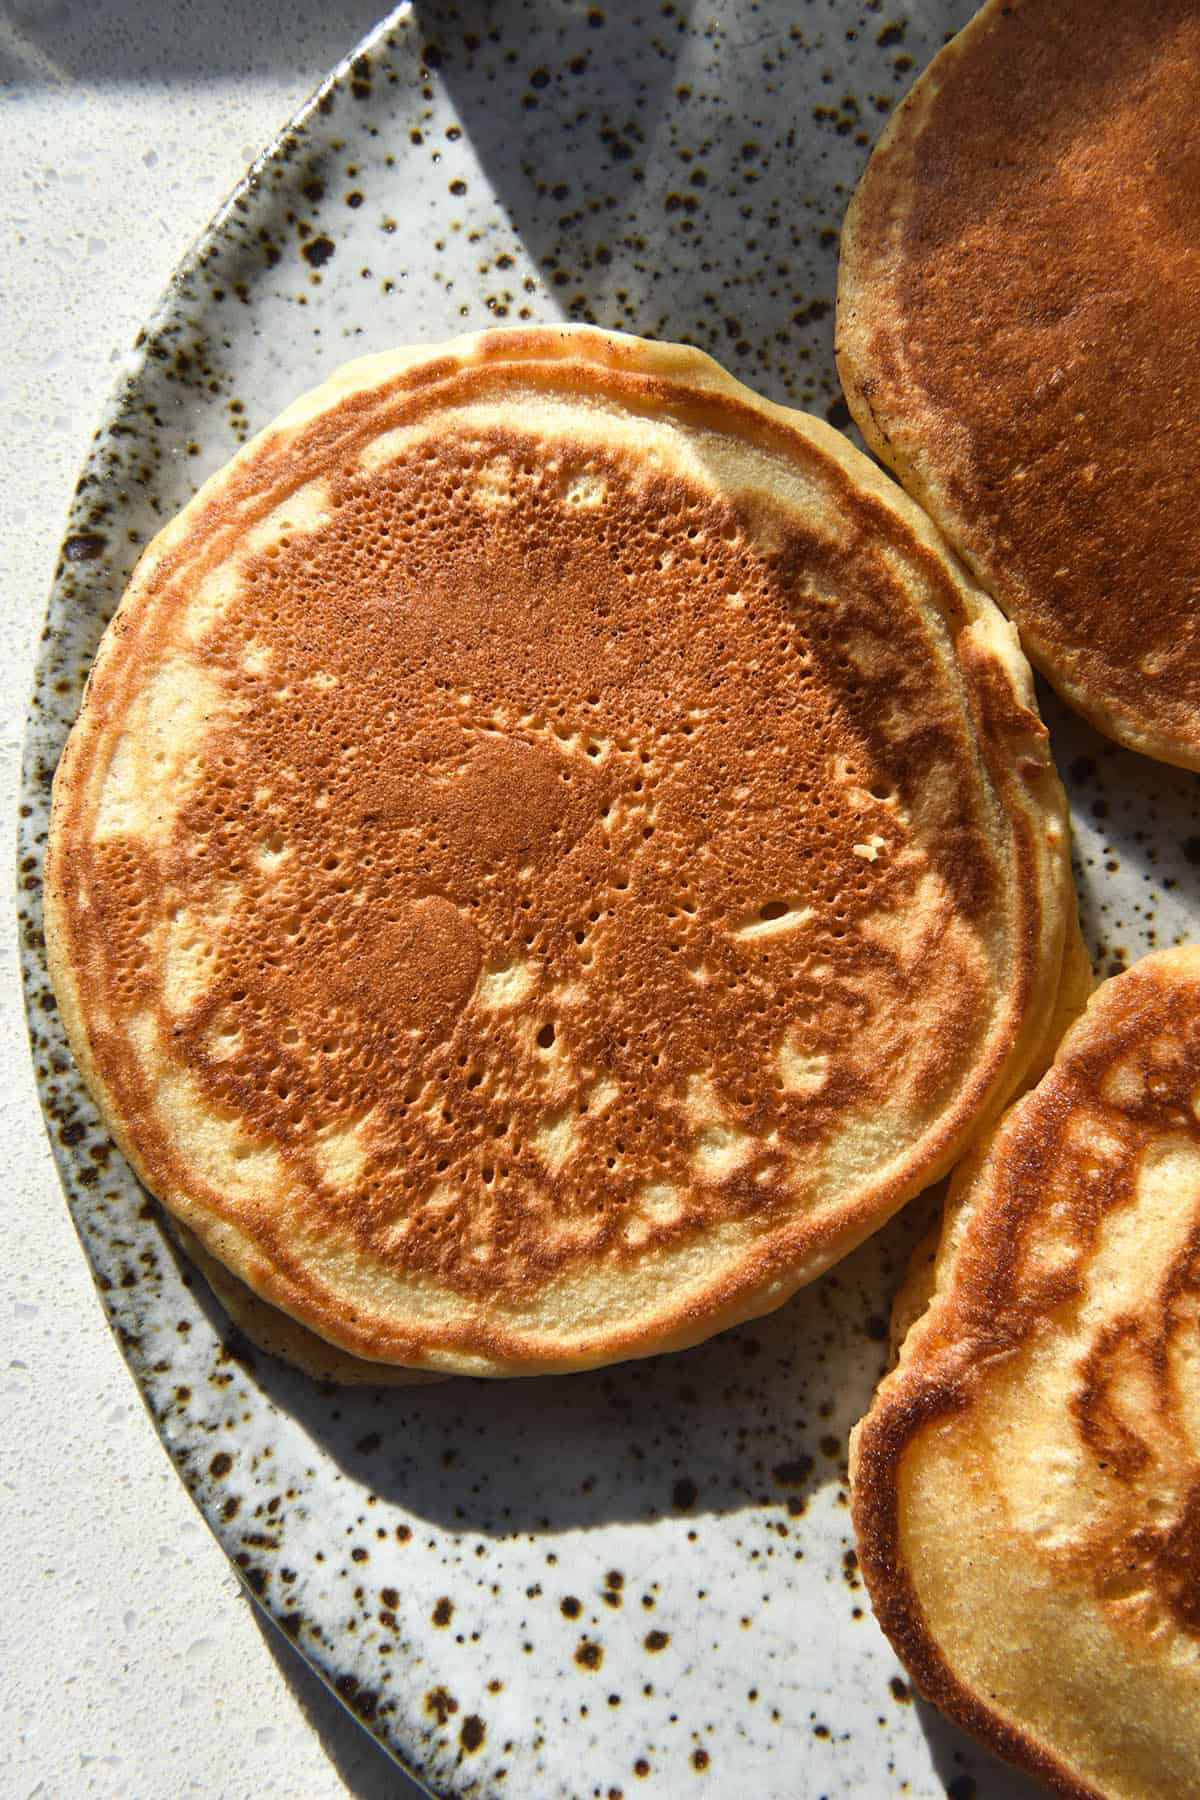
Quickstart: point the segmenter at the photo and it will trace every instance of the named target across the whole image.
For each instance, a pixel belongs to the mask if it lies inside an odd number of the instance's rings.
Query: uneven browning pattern
[[[1200,158],[1194,118],[1200,59],[1200,11],[1192,0],[1135,0],[1100,7],[1087,0],[993,0],[931,65],[880,141],[847,216],[839,281],[838,358],[851,410],[871,445],[926,507],[1020,629],[1029,655],[1092,722],[1134,748],[1185,766],[1200,767],[1200,664],[1196,640],[1200,563],[1196,418],[1200,405]]]
[[[1010,1113],[989,1148],[954,1179],[932,1304],[905,1341],[900,1363],[855,1436],[854,1507],[862,1563],[878,1615],[923,1689],[965,1724],[1069,1793],[1181,1797],[1200,1788],[1200,948],[1155,954],[1100,989],[1042,1084]]]
[[[549,1305],[553,1332],[583,1294],[611,1332],[640,1269],[661,1312],[657,1282],[683,1283],[685,1331],[701,1336],[695,1290],[705,1257],[767,1244],[766,1257],[715,1298],[719,1309],[770,1286],[773,1301],[859,1236],[947,1160],[969,1120],[1028,1055],[1058,974],[1065,912],[1061,799],[1004,630],[901,514],[854,487],[840,463],[689,353],[677,353],[692,384],[609,370],[552,359],[522,370],[437,364],[268,437],[144,572],[96,674],[58,789],[51,880],[61,950],[80,980],[88,1058],[144,1176],[252,1284],[357,1350],[420,1359],[423,1334],[450,1333],[498,1358],[497,1323],[537,1323],[540,1290],[589,1280]],[[340,1313],[306,1290],[313,1271],[344,1295]]]

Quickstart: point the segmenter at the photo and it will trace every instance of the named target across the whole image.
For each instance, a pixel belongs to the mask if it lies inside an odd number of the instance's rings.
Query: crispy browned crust
[[[1004,1101],[1046,1035],[1072,907],[1063,798],[1013,636],[907,499],[828,427],[757,399],[697,352],[582,330],[531,328],[356,364],[247,447],[151,546],[106,637],[56,780],[45,888],[51,974],[77,1059],[123,1150],[148,1186],[262,1298],[367,1359],[498,1374],[571,1367],[680,1346],[783,1301],[947,1167],[969,1133]],[[225,1157],[270,1155],[279,1181],[239,1195],[182,1151],[161,1079],[184,1070],[213,1133],[243,1134]],[[810,1182],[843,1128],[876,1123],[900,1094],[916,1122],[877,1166],[817,1207]],[[188,722],[179,769],[162,788],[147,697],[216,592],[185,667],[205,716]],[[165,946],[178,919],[208,972],[197,993],[168,1005]],[[399,1276],[453,1296],[453,1317],[408,1316],[384,1291]],[[783,1036],[794,1028],[827,1071],[800,1093],[779,1072]],[[320,1160],[328,1125],[364,1136],[340,1185]],[[686,455],[587,424],[600,407],[631,433],[670,423]],[[518,1004],[480,1000],[506,960],[530,981]],[[130,836],[112,818],[147,792],[162,810]],[[702,1279],[672,1273],[695,1245],[714,1247]],[[558,1169],[548,1132],[567,1119],[574,1160]],[[688,1083],[710,1083],[705,1144]],[[537,422],[548,404],[572,407],[573,430]],[[708,465],[726,451],[744,459],[732,483]],[[552,1321],[520,1322],[545,1293]],[[655,1182],[671,1191],[671,1206],[644,1203]],[[147,757],[135,782],[117,758]],[[589,1294],[609,1312],[589,1326]]]
[[[1200,586],[1200,439],[1200,179],[1195,122],[1200,16],[1195,0],[990,0],[922,76],[883,134],[848,210],[842,243],[837,322],[838,363],[851,412],[870,445],[928,510],[985,586],[1019,625],[1027,652],[1073,706],[1117,740],[1168,762],[1200,768],[1200,663],[1196,635]]]
[[[851,1501],[860,1563],[877,1618],[922,1693],[989,1747],[1067,1796],[1103,1800],[1126,1789],[1093,1786],[1049,1734],[1041,1736],[967,1683],[931,1626],[907,1548],[903,1501],[905,1479],[940,1432],[967,1434],[989,1378],[1018,1351],[1060,1328],[1056,1321],[1083,1293],[1105,1220],[1134,1202],[1141,1159],[1171,1133],[1200,1140],[1200,947],[1158,952],[1101,986],[1039,1086],[1010,1110],[991,1139],[975,1149],[953,1177],[934,1277],[927,1270],[927,1243],[919,1244],[906,1302],[921,1288],[932,1298],[915,1325],[907,1315],[899,1365],[882,1383],[871,1409],[851,1436]],[[1181,1301],[1200,1285],[1200,1206],[1192,1198],[1193,1222],[1172,1262],[1147,1261],[1139,1310],[1098,1330],[1062,1419],[1062,1433],[1075,1432],[1122,1496],[1114,1525],[1099,1523],[1085,1541],[1047,1553],[1099,1610],[1109,1596],[1111,1578],[1137,1568],[1169,1629],[1189,1640],[1200,1636],[1200,1473],[1192,1446],[1191,1487],[1177,1518],[1167,1522],[1144,1507],[1147,1492],[1158,1502],[1150,1445],[1160,1428],[1179,1457],[1178,1433],[1167,1417],[1186,1404],[1172,1388],[1169,1344],[1195,1325],[1194,1306],[1186,1313]],[[1113,1351],[1133,1348],[1155,1373],[1144,1442],[1115,1409],[1109,1391]],[[963,1493],[953,1526],[968,1544],[973,1530],[970,1496]],[[1183,1800],[1191,1790],[1164,1768],[1161,1795]],[[998,1611],[979,1621],[981,1634],[1004,1629]],[[1043,1254],[1049,1241],[1057,1251],[1050,1274]],[[1190,1478],[1177,1462],[1170,1472],[1180,1486]],[[1077,1132],[1086,1115],[1092,1135]]]

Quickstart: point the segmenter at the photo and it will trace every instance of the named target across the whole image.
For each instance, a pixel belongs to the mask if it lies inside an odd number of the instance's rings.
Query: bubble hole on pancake
[[[1193,1],[991,0],[932,63],[887,125],[848,208],[842,239],[836,331],[839,369],[851,412],[870,446],[927,509],[983,585],[1019,625],[1025,650],[1071,704],[1117,741],[1165,761],[1200,768],[1200,437],[1200,138],[1194,130],[1200,11]]]
[[[1157,952],[1099,988],[1044,1079],[955,1172],[933,1272],[923,1244],[897,1300],[902,1324],[927,1300],[866,1418],[851,1436],[852,1505],[860,1560],[877,1616],[923,1693],[991,1746],[1068,1795],[1175,1800],[1200,1792],[1200,947]]]
[[[56,991],[79,1065],[138,1174],[206,1246],[261,1297],[357,1357],[467,1373],[530,1374],[680,1347],[783,1301],[944,1170],[1045,1046],[1074,919],[1064,802],[1015,635],[900,491],[829,426],[760,400],[697,351],[570,327],[502,331],[355,363],[295,406],[234,459],[147,551],[102,647],[56,781],[47,873],[47,938]]]

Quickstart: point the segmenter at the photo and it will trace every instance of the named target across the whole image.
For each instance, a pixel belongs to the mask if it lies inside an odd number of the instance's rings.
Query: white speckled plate
[[[698,343],[759,389],[845,422],[831,360],[837,226],[880,119],[943,39],[972,12],[970,0],[884,10],[880,0],[748,0],[709,11],[548,0],[498,6],[430,0],[389,18],[284,131],[185,261],[128,362],[79,482],[49,610],[27,747],[21,850],[24,967],[38,1078],[67,1197],[109,1316],[164,1442],[200,1508],[262,1605],[380,1741],[438,1795],[602,1796],[1026,1795],[1029,1791],[911,1699],[856,1579],[846,1504],[845,1441],[881,1370],[889,1298],[928,1207],[918,1206],[780,1313],[687,1354],[586,1376],[503,1386],[464,1382],[412,1393],[327,1391],[246,1348],[165,1237],[159,1213],[111,1150],[66,1052],[45,977],[38,892],[51,775],[99,637],[141,545],[242,439],[351,355],[503,321],[570,317]],[[1100,968],[1197,931],[1186,872],[1200,857],[1196,779],[1118,751],[1046,703],[1073,795],[1086,924]]]

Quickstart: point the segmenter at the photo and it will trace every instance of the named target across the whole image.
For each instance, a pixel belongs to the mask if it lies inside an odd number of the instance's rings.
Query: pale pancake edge
[[[925,1244],[897,1301],[901,1356],[851,1440],[851,1498],[861,1566],[878,1619],[923,1693],[981,1739],[1064,1794],[1111,1800],[1184,1800],[1200,1790],[1200,946],[1157,952],[1101,985],[1044,1079],[954,1173],[935,1265]]]

